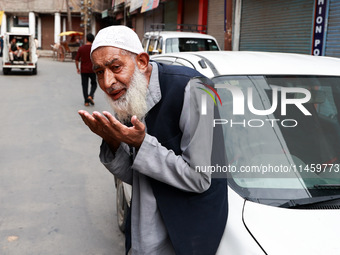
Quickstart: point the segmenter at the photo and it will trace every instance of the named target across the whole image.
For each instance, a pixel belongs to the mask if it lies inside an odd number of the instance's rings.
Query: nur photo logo
[[[216,89],[225,89],[232,95],[232,116],[246,116],[245,111],[245,107],[252,114],[256,116],[270,116],[276,112],[279,105],[280,107],[280,116],[287,116],[287,105],[293,105],[298,109],[306,116],[312,115],[306,108],[304,104],[309,102],[311,98],[311,93],[307,88],[289,87],[285,87],[271,86],[271,105],[268,105],[262,109],[256,109],[254,105],[253,98],[254,97],[253,93],[257,93],[253,87],[247,87],[245,93],[241,88],[227,84],[215,84],[214,87],[204,82],[198,82],[205,87],[196,87],[204,92],[201,96],[201,115],[207,115],[207,95],[210,96],[216,106],[223,107],[222,100]],[[232,119],[214,119],[213,126],[220,125],[230,124],[231,127],[238,125],[253,127],[261,127],[268,123],[270,123],[273,127],[275,122],[285,127],[294,127],[298,125],[298,121],[294,119],[286,119],[270,118],[263,121],[263,117],[258,119],[244,119],[238,122]],[[292,98],[288,95],[297,95]],[[217,99],[218,99],[220,106],[218,104]]]
[[[211,86],[205,83],[201,82],[198,83],[202,85],[207,88],[196,87],[199,89],[205,92],[206,92],[206,94],[202,94],[201,97],[201,115],[206,115],[207,113],[207,95],[209,95],[212,99],[214,102],[215,106],[217,106],[217,103],[214,96],[215,94],[219,101],[221,106],[222,106],[222,101],[219,95],[215,89]],[[210,92],[211,90],[214,94],[214,95]]]

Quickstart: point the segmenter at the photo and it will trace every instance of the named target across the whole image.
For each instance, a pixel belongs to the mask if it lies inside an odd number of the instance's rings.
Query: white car
[[[310,255],[329,254],[339,254],[338,238],[340,231],[340,100],[340,59],[334,58],[282,53],[246,52],[204,52],[169,54],[152,56],[152,60],[169,64],[190,66],[210,78],[216,89],[209,94],[215,94],[220,116],[212,124],[223,128],[224,149],[229,164],[221,166],[210,166],[213,172],[225,173],[228,177],[229,214],[227,223],[217,255],[282,254]]]
[[[210,35],[193,32],[159,31],[155,31],[153,32],[146,32],[143,37],[142,44],[144,51],[150,55],[170,53],[180,52],[197,51],[219,51],[220,49],[216,39]]]

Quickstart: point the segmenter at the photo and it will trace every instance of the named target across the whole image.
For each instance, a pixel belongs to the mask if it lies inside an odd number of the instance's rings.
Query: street
[[[0,72],[0,85],[2,93],[0,117],[1,121],[0,156],[0,255],[30,255],[79,254],[89,255],[124,254],[124,235],[119,231],[116,218],[114,177],[101,164],[98,157],[101,140],[84,125],[77,111],[85,108],[81,88],[80,75],[77,74],[74,62],[69,61],[61,62],[54,61],[50,58],[40,58],[38,62],[38,75],[32,75],[19,70],[5,76]],[[94,99],[96,104],[86,108],[89,112],[96,111],[110,110],[103,93],[98,86]]]

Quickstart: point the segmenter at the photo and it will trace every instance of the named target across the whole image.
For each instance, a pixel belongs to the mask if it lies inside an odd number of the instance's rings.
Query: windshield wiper
[[[340,189],[340,184],[318,184],[313,186],[315,187],[313,188],[320,189]]]
[[[335,200],[340,199],[340,195],[337,195],[333,196],[329,196],[315,197],[303,198],[299,199],[291,200],[280,205],[279,207],[286,208],[298,207],[299,206],[307,205],[319,203],[326,202],[333,200]]]

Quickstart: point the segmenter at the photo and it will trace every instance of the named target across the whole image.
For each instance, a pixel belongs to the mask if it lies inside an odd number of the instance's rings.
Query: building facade
[[[269,51],[299,53],[320,56],[325,56],[340,57],[340,0],[288,0],[282,1],[260,0],[253,1],[241,0],[234,1],[233,36],[233,42],[232,46],[233,50]]]
[[[19,0],[14,0],[8,1],[4,0],[0,0],[0,11],[3,11],[1,22],[1,34],[8,32],[24,31],[32,34],[37,38],[41,49],[50,50],[52,45],[66,39],[65,37],[61,37],[58,35],[62,32],[71,30],[85,32],[91,32],[95,34],[98,29],[102,26],[102,19],[101,14],[103,10],[110,8],[112,2],[108,0]]]
[[[123,24],[133,28],[142,40],[144,33],[153,29],[155,24],[164,24],[163,30],[188,30],[210,34],[216,38],[221,48],[227,50],[242,50],[287,52],[340,57],[340,0],[280,0],[276,1],[266,0],[54,0],[14,0],[10,1],[0,0],[0,11],[4,11],[1,27],[1,34],[15,27],[29,27],[30,31],[35,34],[39,41],[39,45],[44,49],[50,49],[50,44],[60,41],[58,34],[63,31],[70,30],[70,19],[72,24],[72,30],[97,32],[101,28],[114,24]]]
[[[194,31],[196,32],[207,33],[215,37],[222,49],[224,49],[225,39],[225,16],[226,2],[231,2],[234,0],[143,0],[113,0],[112,4],[112,8],[110,12],[111,18],[114,24],[124,24],[135,29],[136,33],[142,38],[145,32],[153,30],[152,25],[157,24],[164,24],[163,30],[171,30]]]
[[[222,49],[229,50],[269,51],[299,53],[340,57],[340,0],[280,0],[276,1],[268,0],[171,0],[164,1],[160,0],[115,0],[112,4],[112,10],[111,15],[114,22],[120,24],[125,24],[134,28],[140,37],[147,31],[151,30],[150,25],[156,23],[166,23],[165,29],[174,30],[182,27],[178,24],[190,24],[196,26],[198,31],[212,35],[217,39]],[[143,11],[143,4],[151,6],[147,11]]]

